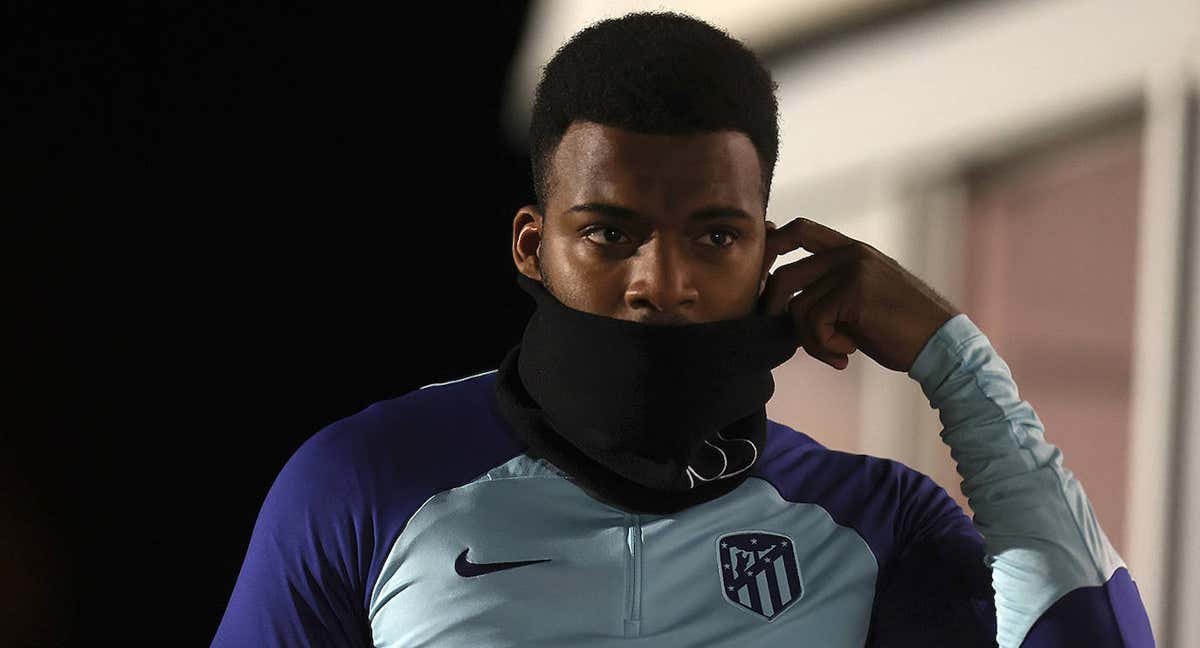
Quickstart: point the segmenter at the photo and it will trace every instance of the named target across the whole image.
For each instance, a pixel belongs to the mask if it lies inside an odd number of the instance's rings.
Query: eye
[[[585,238],[594,243],[601,245],[609,245],[618,243],[621,241],[612,241],[607,235],[610,233],[616,233],[619,235],[624,235],[621,231],[613,227],[601,225],[591,227],[584,231]],[[604,240],[603,243],[592,237],[592,233],[601,232]]]
[[[711,237],[715,235],[719,235],[724,237],[724,240],[728,240],[728,244],[721,244],[719,243],[713,247],[723,248],[732,246],[734,241],[736,241],[739,235],[736,231],[728,229],[715,229],[705,234],[705,237]]]

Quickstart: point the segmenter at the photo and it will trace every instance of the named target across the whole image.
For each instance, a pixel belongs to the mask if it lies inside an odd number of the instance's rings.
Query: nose
[[[687,259],[670,237],[656,236],[640,246],[636,254],[631,257],[630,281],[626,291],[626,303],[634,315],[633,320],[643,323],[662,325],[677,325],[691,323],[698,295]]]

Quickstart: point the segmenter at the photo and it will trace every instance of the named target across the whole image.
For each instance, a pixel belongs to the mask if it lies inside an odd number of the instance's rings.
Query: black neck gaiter
[[[652,325],[596,315],[565,306],[539,282],[517,272],[518,285],[533,297],[538,307],[527,324],[520,344],[510,349],[497,371],[496,394],[501,413],[528,447],[527,454],[549,460],[594,497],[630,511],[667,514],[724,495],[743,482],[764,448],[767,425],[765,405],[775,391],[771,370],[787,361],[798,349],[791,316],[756,313],[737,319],[673,326]]]

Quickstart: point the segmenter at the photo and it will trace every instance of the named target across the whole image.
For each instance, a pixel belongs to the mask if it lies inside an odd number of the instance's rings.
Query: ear
[[[536,205],[526,205],[519,209],[513,221],[512,250],[513,259],[518,271],[535,280],[542,281],[537,255],[539,253],[542,241],[543,218]]]
[[[760,276],[760,283],[758,291],[760,297],[765,289],[765,285],[769,276],[770,270],[777,258],[777,254],[764,255],[764,260]],[[772,234],[777,228],[776,224],[768,220],[766,222],[766,229],[767,239],[769,240]]]

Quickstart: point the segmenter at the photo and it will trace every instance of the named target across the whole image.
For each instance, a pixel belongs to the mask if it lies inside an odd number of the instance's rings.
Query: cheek
[[[711,319],[726,319],[744,316],[755,308],[761,292],[760,275],[759,270],[739,265],[735,267],[726,267],[716,272],[706,274],[699,288],[714,311]]]
[[[589,312],[609,313],[614,307],[614,299],[619,304],[624,297],[625,275],[623,266],[592,252],[580,250],[578,246],[559,246],[547,253],[543,251],[543,263],[546,268],[546,275],[551,279],[559,297],[569,306]]]

